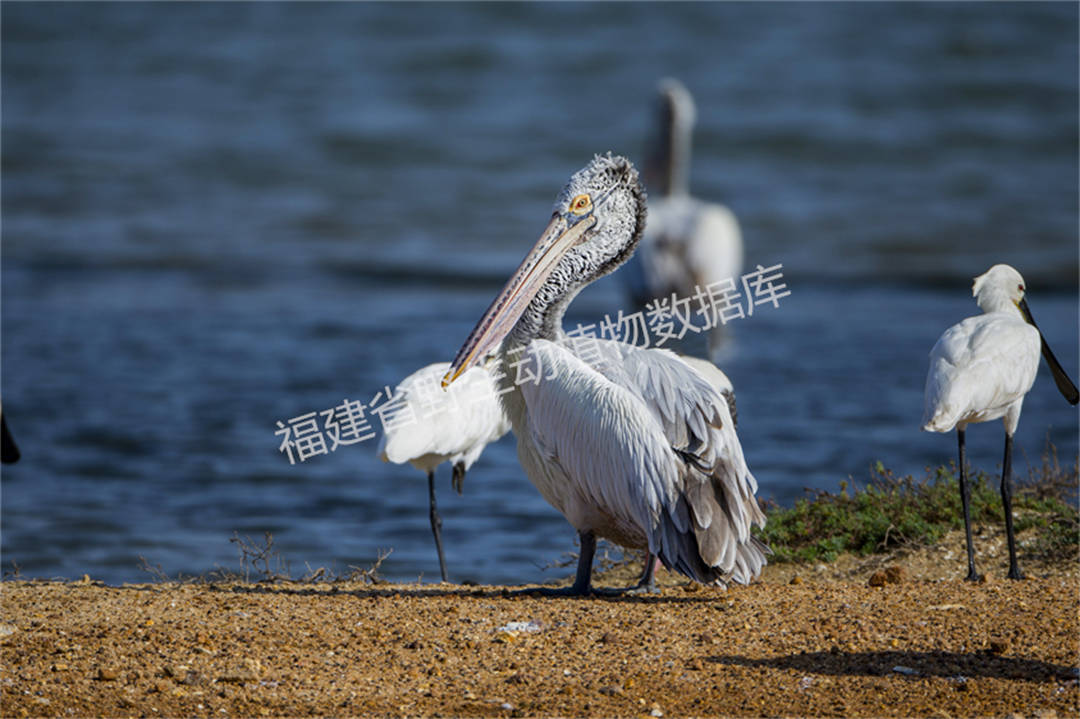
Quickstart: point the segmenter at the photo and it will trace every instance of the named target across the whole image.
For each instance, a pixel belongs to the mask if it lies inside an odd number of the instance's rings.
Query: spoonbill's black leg
[[[442,523],[437,509],[434,479],[434,472],[429,470],[428,475],[430,513],[430,521],[435,540],[438,556],[442,581],[449,582],[446,568],[441,535],[441,529]]]
[[[967,480],[967,474],[965,444],[965,429],[958,429],[959,463],[959,482],[965,526],[969,572],[966,579],[970,581],[978,581],[981,577],[976,573],[970,514],[970,491]]]
[[[1001,486],[1001,491],[1005,520],[1010,566],[1007,577],[1016,580],[1024,579],[1018,565],[1013,522],[1011,496],[1011,453],[1013,437],[1007,433],[1006,438],[1003,463]]]

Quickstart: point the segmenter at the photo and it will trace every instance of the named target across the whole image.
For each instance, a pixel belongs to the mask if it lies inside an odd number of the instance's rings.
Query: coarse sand
[[[823,716],[862,717],[1075,716],[1079,715],[1077,561],[1040,562],[1022,559],[1026,581],[1006,581],[999,534],[986,530],[979,537],[984,583],[964,582],[963,539],[955,532],[937,547],[867,560],[849,558],[827,565],[770,567],[760,583],[723,589],[692,584],[665,573],[659,595],[577,599],[514,595],[515,587],[466,587],[448,584],[276,583],[161,583],[108,587],[88,579],[71,582],[6,581],[0,584],[0,716],[244,717],[287,716]],[[626,582],[637,568],[629,567],[606,582]]]

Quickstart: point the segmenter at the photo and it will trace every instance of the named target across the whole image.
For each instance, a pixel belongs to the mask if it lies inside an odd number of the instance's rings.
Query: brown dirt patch
[[[505,588],[440,585],[156,584],[109,587],[86,583],[5,582],[0,587],[1,715],[6,716],[194,716],[199,717],[344,715],[475,716],[1007,716],[1077,716],[1080,699],[1076,669],[1079,597],[1074,561],[1039,567],[1027,561],[1028,581],[1010,583],[987,557],[987,583],[961,582],[963,538],[949,561],[940,548],[872,562],[847,559],[824,568],[786,566],[772,567],[762,583],[725,590],[678,583],[651,597],[577,600],[509,596]],[[898,583],[868,586],[869,575],[887,566],[904,566]],[[943,567],[950,578],[924,578],[924,566]]]

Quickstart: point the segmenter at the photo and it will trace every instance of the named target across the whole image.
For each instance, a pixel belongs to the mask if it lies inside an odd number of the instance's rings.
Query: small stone
[[[796,574],[790,578],[789,583],[791,585],[798,585],[803,583],[801,576]]]
[[[116,669],[103,667],[98,669],[95,678],[100,681],[115,681],[119,675]]]
[[[687,664],[687,668],[694,671],[700,671],[704,668],[702,662],[700,658],[692,658]]]
[[[528,684],[528,679],[520,672],[516,672],[516,673],[507,678],[506,682],[510,684],[521,685]]]
[[[507,711],[511,711],[515,708],[514,707],[513,705],[507,702],[502,702],[504,703],[500,704],[500,708]]]
[[[1034,719],[1057,719],[1058,715],[1055,709],[1045,708],[1034,711]]]
[[[599,639],[599,643],[610,644],[618,644],[618,639],[616,635],[610,632],[605,632]]]
[[[258,660],[247,657],[241,665],[233,667],[229,670],[217,677],[216,681],[229,684],[244,684],[248,682],[258,681],[259,677],[262,673],[262,665]],[[188,675],[183,682],[187,684],[198,683],[200,678],[197,671],[189,671]]]
[[[888,582],[886,573],[884,571],[878,570],[871,575],[868,580],[868,585],[872,587],[878,587],[885,586]]]
[[[655,702],[650,705],[650,716],[655,717],[663,717],[663,712],[659,704]]]
[[[999,655],[1005,653],[1008,648],[1008,642],[1000,639],[990,640],[988,649],[990,653]]]
[[[607,685],[602,687],[597,691],[607,696],[621,696],[625,694],[623,688],[617,685]]]
[[[885,571],[887,581],[892,584],[898,584],[903,582],[905,578],[905,570],[902,566],[894,565],[886,568]]]
[[[415,640],[404,645],[406,649],[415,650],[421,649],[423,647],[423,643],[419,640]]]
[[[497,633],[494,638],[494,642],[508,644],[517,641],[517,636],[513,633],[505,631]]]

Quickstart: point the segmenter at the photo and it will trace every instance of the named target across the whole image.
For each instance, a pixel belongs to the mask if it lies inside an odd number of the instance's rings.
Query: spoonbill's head
[[[1004,311],[1010,311],[1013,307],[1017,308],[1025,320],[1039,331],[1041,352],[1049,367],[1059,390],[1070,404],[1077,404],[1080,400],[1080,393],[1054,355],[1034,319],[1025,299],[1026,285],[1023,278],[1015,268],[1005,264],[997,264],[974,279],[973,294],[979,307],[984,313]]]
[[[597,156],[587,165],[573,175],[557,197],[549,223],[534,246],[474,329],[458,353],[443,381],[444,387],[499,346],[526,311],[545,314],[552,305],[564,306],[588,283],[613,271],[629,258],[639,241],[645,225],[646,205],[645,192],[636,170],[629,159],[609,154]]]
[[[972,291],[978,305],[984,312],[1008,311],[1013,307],[1022,308],[1026,289],[1024,279],[1016,269],[1006,264],[997,264],[974,279]]]

